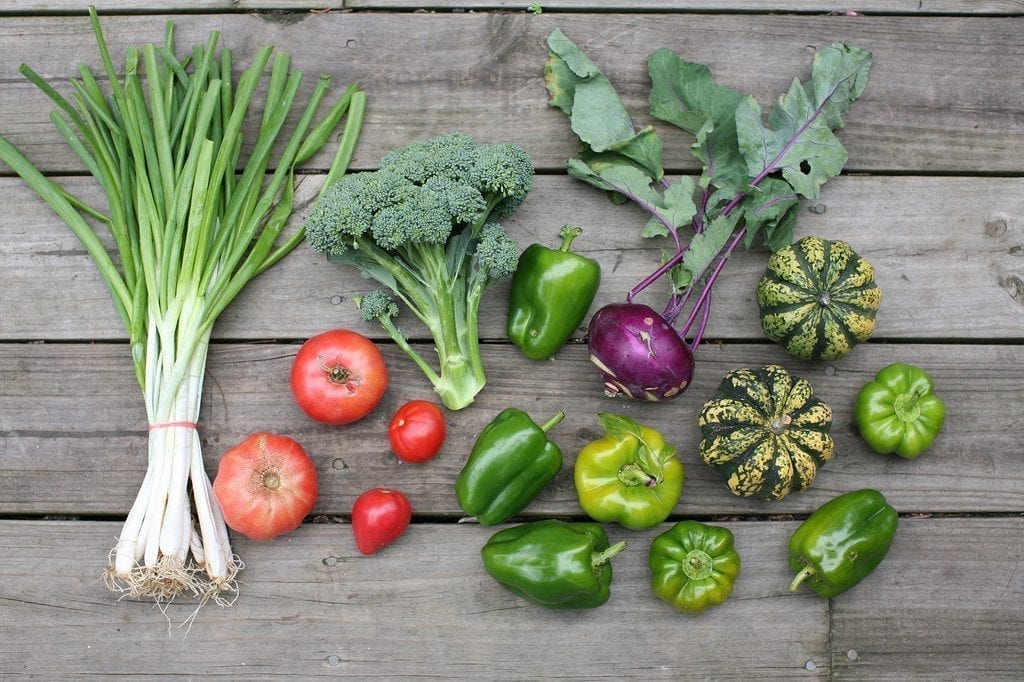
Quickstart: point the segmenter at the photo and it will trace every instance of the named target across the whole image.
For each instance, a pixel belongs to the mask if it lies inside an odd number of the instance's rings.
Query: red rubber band
[[[179,427],[193,429],[197,428],[196,422],[188,421],[176,421],[172,422],[169,422],[150,424],[147,430],[152,431],[165,428],[172,428]]]

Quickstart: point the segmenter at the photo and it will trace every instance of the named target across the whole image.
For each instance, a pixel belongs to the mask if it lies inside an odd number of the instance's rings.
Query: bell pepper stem
[[[642,485],[649,488],[655,487],[658,483],[658,477],[649,473],[637,463],[628,463],[620,468],[618,475],[618,479],[626,485],[631,486]]]
[[[562,252],[569,252],[573,241],[582,234],[582,228],[570,225],[564,225],[560,232],[560,236],[563,240],[558,250]]]
[[[591,561],[592,566],[595,570],[599,568],[609,561],[615,556],[625,549],[627,545],[626,541],[621,541],[602,551],[603,552],[592,554]]]
[[[817,574],[817,571],[811,565],[806,565],[794,578],[790,585],[790,592],[796,592],[801,584],[808,578]]]
[[[557,413],[547,421],[540,425],[541,430],[546,433],[552,428],[558,424],[564,419],[565,415],[565,411],[560,411]]]

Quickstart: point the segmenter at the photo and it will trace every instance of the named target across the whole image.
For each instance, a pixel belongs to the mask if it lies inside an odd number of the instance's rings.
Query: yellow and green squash
[[[832,422],[832,409],[813,394],[812,386],[806,380],[792,375],[780,366],[768,365],[757,370],[739,369],[729,372],[722,381],[715,397],[703,405],[698,421],[703,437],[700,445],[701,459],[720,473],[729,489],[738,496],[780,500],[791,492],[805,489],[813,482],[818,468],[833,457],[835,444],[829,433]]]
[[[860,257],[846,242],[826,240],[815,236],[808,236],[791,245],[777,251],[771,256],[766,273],[757,286],[756,293],[764,333],[772,340],[783,345],[793,357],[810,360],[829,360],[843,357],[858,343],[866,341],[874,331],[876,314],[882,299],[881,291],[876,284],[874,269],[868,261]]]

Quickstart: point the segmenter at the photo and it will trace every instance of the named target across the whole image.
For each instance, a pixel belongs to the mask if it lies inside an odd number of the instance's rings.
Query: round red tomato
[[[360,495],[353,504],[351,519],[355,541],[360,552],[369,555],[390,544],[403,534],[411,521],[412,509],[408,498],[400,491],[388,488],[373,488]]]
[[[373,411],[382,397],[388,384],[388,375],[384,360],[375,344],[369,339],[354,331],[343,329],[334,329],[310,338],[299,350],[293,362],[290,375],[290,387],[298,405],[312,420],[329,425],[342,425],[357,421]]]
[[[412,463],[421,463],[433,458],[439,451],[445,438],[446,426],[443,412],[436,404],[423,400],[414,400],[404,404],[397,410],[388,427],[388,436],[392,450],[401,460]]]
[[[256,432],[225,452],[221,459],[213,485],[213,492],[222,510],[225,521],[230,528],[253,540],[268,540],[298,527],[313,508],[318,495],[317,476],[314,464],[300,444],[289,437],[265,432]]]

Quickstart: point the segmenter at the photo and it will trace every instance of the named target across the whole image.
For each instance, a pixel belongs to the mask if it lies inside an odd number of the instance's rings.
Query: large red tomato
[[[297,403],[308,416],[318,422],[330,425],[342,425],[357,421],[374,410],[387,388],[388,376],[384,360],[376,346],[371,340],[354,331],[343,329],[334,329],[310,338],[299,350],[293,362],[290,375],[290,387]]]
[[[222,510],[225,521],[230,528],[253,540],[267,540],[297,528],[312,509],[318,496],[317,476],[314,464],[300,444],[288,437],[265,432],[256,432],[225,452],[221,459],[213,485],[214,494]]]
[[[423,400],[413,400],[404,404],[397,410],[388,427],[388,435],[391,448],[401,460],[412,463],[421,463],[433,458],[441,448],[446,434],[446,425],[443,412],[436,404]]]

